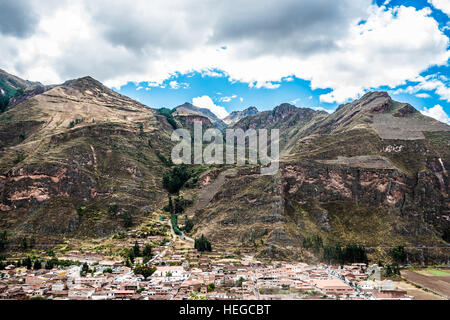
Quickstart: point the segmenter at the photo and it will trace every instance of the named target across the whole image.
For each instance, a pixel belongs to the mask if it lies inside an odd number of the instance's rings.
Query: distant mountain
[[[27,99],[38,94],[42,93],[51,88],[51,86],[45,86],[38,82],[33,82],[26,80],[24,80],[16,76],[10,74],[5,71],[0,69],[0,97],[2,97],[4,105],[0,105],[0,113],[8,107],[14,106],[14,105]]]
[[[200,108],[195,106],[190,103],[187,102],[179,106],[174,109],[173,116],[181,116],[192,115],[203,116],[209,119],[213,125],[217,128],[221,130],[223,130],[227,125],[212,112],[209,109],[205,108]]]
[[[291,145],[297,141],[301,135],[306,135],[316,123],[328,116],[328,114],[324,111],[318,111],[308,108],[298,108],[295,106],[287,103],[283,103],[272,110],[260,112],[243,118],[234,124],[233,128],[240,128],[244,130],[253,129],[279,129],[280,137],[280,144],[282,151],[287,150],[289,145]]]
[[[248,116],[252,116],[257,114],[259,112],[257,108],[255,107],[250,107],[242,111],[234,111],[231,113],[225,118],[223,120],[224,123],[229,126],[232,126],[239,121],[244,118]]]

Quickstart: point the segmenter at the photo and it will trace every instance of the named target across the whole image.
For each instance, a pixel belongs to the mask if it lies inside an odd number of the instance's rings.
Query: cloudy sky
[[[43,1],[21,0],[0,0],[0,68],[24,78],[49,84],[83,76],[90,75],[111,87],[152,107],[174,107],[187,101],[210,109],[221,117],[232,111],[254,106],[262,110],[270,109],[283,102],[332,111],[340,104],[356,98],[370,90],[386,90],[397,100],[409,102],[426,114],[450,123],[450,69],[449,63],[450,11],[450,0],[376,0],[303,0],[255,0],[243,1],[185,0],[83,1],[47,0]]]

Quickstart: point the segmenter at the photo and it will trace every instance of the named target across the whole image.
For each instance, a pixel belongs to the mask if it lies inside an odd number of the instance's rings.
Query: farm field
[[[450,296],[450,276],[446,270],[428,269],[418,271],[414,271],[406,270],[401,272],[402,276],[408,281],[417,285],[435,292],[439,294],[448,299]]]

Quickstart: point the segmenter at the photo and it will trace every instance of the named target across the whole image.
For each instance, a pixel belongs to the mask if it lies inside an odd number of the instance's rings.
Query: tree
[[[393,248],[392,253],[393,258],[395,262],[400,263],[405,263],[406,261],[407,256],[403,246],[397,246]]]
[[[47,260],[45,264],[45,269],[49,269],[48,270],[52,269],[58,264],[58,260],[56,258],[52,258],[52,259]]]
[[[212,251],[211,244],[203,234],[202,234],[200,238],[196,239],[195,240],[195,245],[194,247],[199,251]]]
[[[30,257],[28,256],[27,258],[22,261],[22,265],[26,267],[29,271],[32,267],[32,261]]]
[[[1,95],[0,96],[0,113],[3,113],[7,109],[9,102],[9,98],[5,96]]]
[[[26,238],[24,236],[21,240],[20,248],[23,250],[26,250],[28,247],[28,243]]]
[[[157,268],[144,265],[137,265],[133,270],[134,274],[143,276],[145,280],[153,274],[156,270],[156,269]]]
[[[124,227],[128,229],[129,228],[132,226],[132,218],[131,214],[127,211],[124,211],[122,214],[122,218],[124,226]]]
[[[173,194],[177,193],[190,178],[191,176],[191,172],[189,172],[186,165],[182,164],[181,166],[178,166],[172,169],[172,170],[169,174],[168,172],[164,173],[162,182],[163,186],[169,193]]]
[[[170,193],[168,197],[169,199],[168,210],[171,214],[174,213],[174,210],[171,195],[170,197]]]
[[[42,269],[42,264],[40,260],[38,259],[37,258],[34,262],[33,268],[36,270],[38,270]]]
[[[80,274],[82,276],[86,275],[89,271],[89,267],[87,263],[85,262],[82,266],[82,268]]]
[[[135,241],[133,249],[134,256],[137,257],[141,256],[140,252],[140,248],[138,243],[136,242],[138,241]]]
[[[184,230],[187,234],[188,233],[192,230],[194,225],[192,221],[188,219],[188,217],[186,214],[186,220]]]
[[[7,237],[7,231],[3,231],[1,232],[0,233],[0,252],[1,252],[5,249],[7,242],[8,238]]]
[[[132,264],[134,264],[135,257],[134,250],[129,250],[127,256],[127,257],[131,263]]]
[[[444,230],[442,238],[443,238],[443,240],[449,243],[450,243],[450,228],[448,228]]]
[[[152,246],[150,244],[146,244],[144,247],[143,252],[142,250],[142,255],[145,257],[147,257],[151,259],[153,257],[152,250]]]

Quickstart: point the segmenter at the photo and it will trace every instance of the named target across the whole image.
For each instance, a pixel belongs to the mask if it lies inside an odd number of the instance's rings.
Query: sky
[[[450,0],[339,0],[245,0],[218,1],[214,0],[142,0],[126,1],[48,0],[44,1],[20,0],[0,0],[0,68],[23,78],[48,84],[62,83],[66,80],[90,75],[117,91],[154,108],[166,107],[173,108],[185,102],[208,108],[221,118],[233,111],[255,106],[260,110],[269,110],[282,103],[288,102],[298,106],[333,111],[339,105],[356,99],[368,91],[380,90],[388,91],[395,100],[410,103],[423,113],[450,124],[450,49]]]

